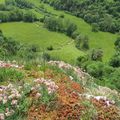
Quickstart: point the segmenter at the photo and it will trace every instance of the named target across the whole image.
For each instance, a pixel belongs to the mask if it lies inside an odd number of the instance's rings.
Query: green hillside
[[[53,32],[50,32],[43,27],[42,23],[40,23],[40,27],[35,23],[3,23],[5,24],[0,24],[0,27],[4,32],[7,36],[15,38],[17,40],[25,42],[33,43],[38,44],[38,45],[44,47],[42,46],[47,47],[52,44],[55,48],[58,47],[58,48],[64,45],[71,40],[67,37],[65,35]],[[36,0],[31,2],[34,3],[35,7],[35,9],[32,9],[32,11],[36,14],[38,18],[42,17],[45,13],[42,11],[36,11],[36,6],[37,7],[41,7],[41,6],[47,11],[52,14],[59,15],[64,15],[65,17],[65,19],[69,19],[69,20],[77,25],[78,29],[78,31],[84,35],[86,35],[88,36],[90,40],[89,39],[90,46],[90,50],[94,48],[102,48],[104,52],[103,61],[106,62],[109,60],[114,53],[114,44],[113,44],[116,39],[117,35],[105,32],[100,32],[96,33],[91,31],[92,27],[81,19],[71,15],[62,11],[55,10],[51,7],[48,5],[43,3],[39,3],[39,0]],[[63,56],[63,53],[62,56],[62,60],[64,60],[66,61],[66,56],[65,58],[63,57],[67,55],[68,57],[68,48],[74,48],[72,49],[74,50],[70,49],[69,53],[73,54],[75,53],[76,55],[70,56],[74,58],[70,58],[73,59],[78,58],[75,56],[78,55],[77,56],[81,55],[82,52],[78,50],[74,47],[74,42],[72,44],[68,45],[67,51],[66,49]],[[59,52],[61,53],[65,48],[61,48],[61,50],[57,51],[52,51],[53,55],[57,55],[58,58],[61,58],[61,55],[57,53]],[[69,63],[69,59],[67,59],[67,60]],[[38,33],[40,34],[37,34]]]
[[[51,12],[57,15],[59,15],[63,14],[65,17],[65,18],[69,19],[76,24],[79,29],[79,32],[85,35],[89,35],[88,36],[90,40],[90,47],[91,49],[96,48],[102,48],[104,52],[104,61],[108,61],[113,54],[114,52],[114,41],[116,40],[117,36],[117,35],[106,32],[100,32],[96,33],[91,31],[92,29],[92,27],[83,20],[81,19],[66,13],[62,11],[54,10],[53,8],[46,4],[43,4],[46,9]]]
[[[0,120],[120,120],[120,0],[0,0]]]
[[[70,38],[64,35],[65,34],[60,34],[55,32],[51,32],[44,28],[42,22],[41,24],[33,23],[16,22],[11,22],[13,23],[5,23],[0,25],[1,29],[2,29],[6,36],[12,37],[19,41],[30,44],[34,44],[38,45],[43,48],[46,47],[44,48],[48,47],[53,44],[55,48],[59,47],[60,45],[65,44],[68,42],[70,42]]]

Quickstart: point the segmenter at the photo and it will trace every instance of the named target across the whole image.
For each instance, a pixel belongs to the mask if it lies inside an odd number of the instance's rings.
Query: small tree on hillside
[[[82,48],[85,50],[89,49],[89,41],[88,36],[85,36],[82,41],[83,41]]]
[[[91,60],[96,61],[102,61],[103,53],[102,49],[93,49],[91,53]]]

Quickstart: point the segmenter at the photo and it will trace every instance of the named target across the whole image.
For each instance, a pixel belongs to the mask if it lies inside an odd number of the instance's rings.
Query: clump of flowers
[[[20,69],[24,67],[23,65],[21,66],[17,65],[14,60],[13,64],[12,62],[11,64],[8,60],[8,62],[0,61],[0,68],[19,68]]]
[[[85,76],[89,76],[89,74],[85,73],[83,70],[78,67],[75,67],[69,64],[62,61],[49,61],[48,64],[57,66],[62,69],[71,70],[73,70],[76,75],[81,79],[84,80],[85,78]]]
[[[108,106],[108,107],[115,104],[115,101],[111,100],[110,100],[105,96],[97,96],[86,94],[80,94],[79,93],[80,97],[84,97],[89,100],[94,100],[99,102],[102,101],[103,102],[103,106]]]
[[[15,111],[15,110],[18,106],[18,102],[21,97],[21,95],[19,91],[11,84],[7,85],[9,86],[0,86],[0,103],[3,107],[3,109],[1,108],[3,112],[1,113],[0,114],[0,120],[4,120],[5,118],[13,115]]]
[[[49,94],[55,92],[58,88],[59,87],[55,84],[56,83],[51,80],[52,79],[47,80],[43,78],[39,78],[39,79],[34,80],[35,85],[36,83],[36,88],[39,88],[40,85],[43,84],[46,86]],[[32,89],[34,89],[33,87]]]

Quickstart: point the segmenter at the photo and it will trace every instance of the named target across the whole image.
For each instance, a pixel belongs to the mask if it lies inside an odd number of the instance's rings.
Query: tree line
[[[31,22],[38,21],[37,17],[36,16],[30,9],[30,7],[31,9],[33,5],[27,0],[5,0],[5,4],[0,4],[0,22],[5,22],[16,21],[20,21]]]
[[[50,4],[52,7],[53,5],[55,9],[58,9],[62,10],[67,11],[76,16],[79,17],[83,18],[86,22],[90,23],[93,27],[93,31],[99,30],[107,32],[115,33],[120,31],[120,2],[119,0],[115,0],[112,2],[105,0],[39,0],[41,1]]]
[[[5,4],[8,5],[12,5],[22,8],[33,8],[34,5],[29,1],[31,0],[5,0]]]

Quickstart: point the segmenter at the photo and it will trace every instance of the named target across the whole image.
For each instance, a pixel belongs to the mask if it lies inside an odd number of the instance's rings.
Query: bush
[[[76,61],[77,66],[82,67],[84,66],[84,63],[85,65],[88,60],[88,56],[81,56],[77,58],[77,63]]]
[[[120,37],[118,37],[114,44],[116,48],[116,50],[120,50]]]
[[[48,47],[47,46],[47,50],[52,51],[53,50],[53,46],[52,45]]]
[[[33,22],[37,19],[35,15],[36,14],[34,14],[30,11],[26,12],[25,12],[23,16],[23,21],[28,22]]]
[[[71,22],[60,17],[59,18],[55,17],[45,17],[44,21],[45,27],[52,31],[64,32],[65,34],[71,37],[72,37],[73,31],[74,33],[77,29],[77,26],[73,23],[71,23]]]
[[[112,57],[110,61],[110,65],[114,67],[120,67],[120,52],[116,52],[114,56]]]
[[[91,56],[91,60],[96,61],[102,61],[103,53],[102,49],[93,49],[90,56]]]
[[[103,71],[104,65],[100,62],[96,62],[98,63],[93,63],[87,66],[87,72],[92,76],[96,78],[101,79],[103,76],[104,75]]]
[[[111,84],[115,85],[115,86],[119,91],[120,89],[120,83],[119,85],[120,79],[120,68],[119,68],[115,70],[113,70],[115,71],[110,74],[110,78]]]
[[[83,41],[82,45],[82,49],[86,50],[89,49],[89,41],[88,36],[84,36],[82,41]]]

